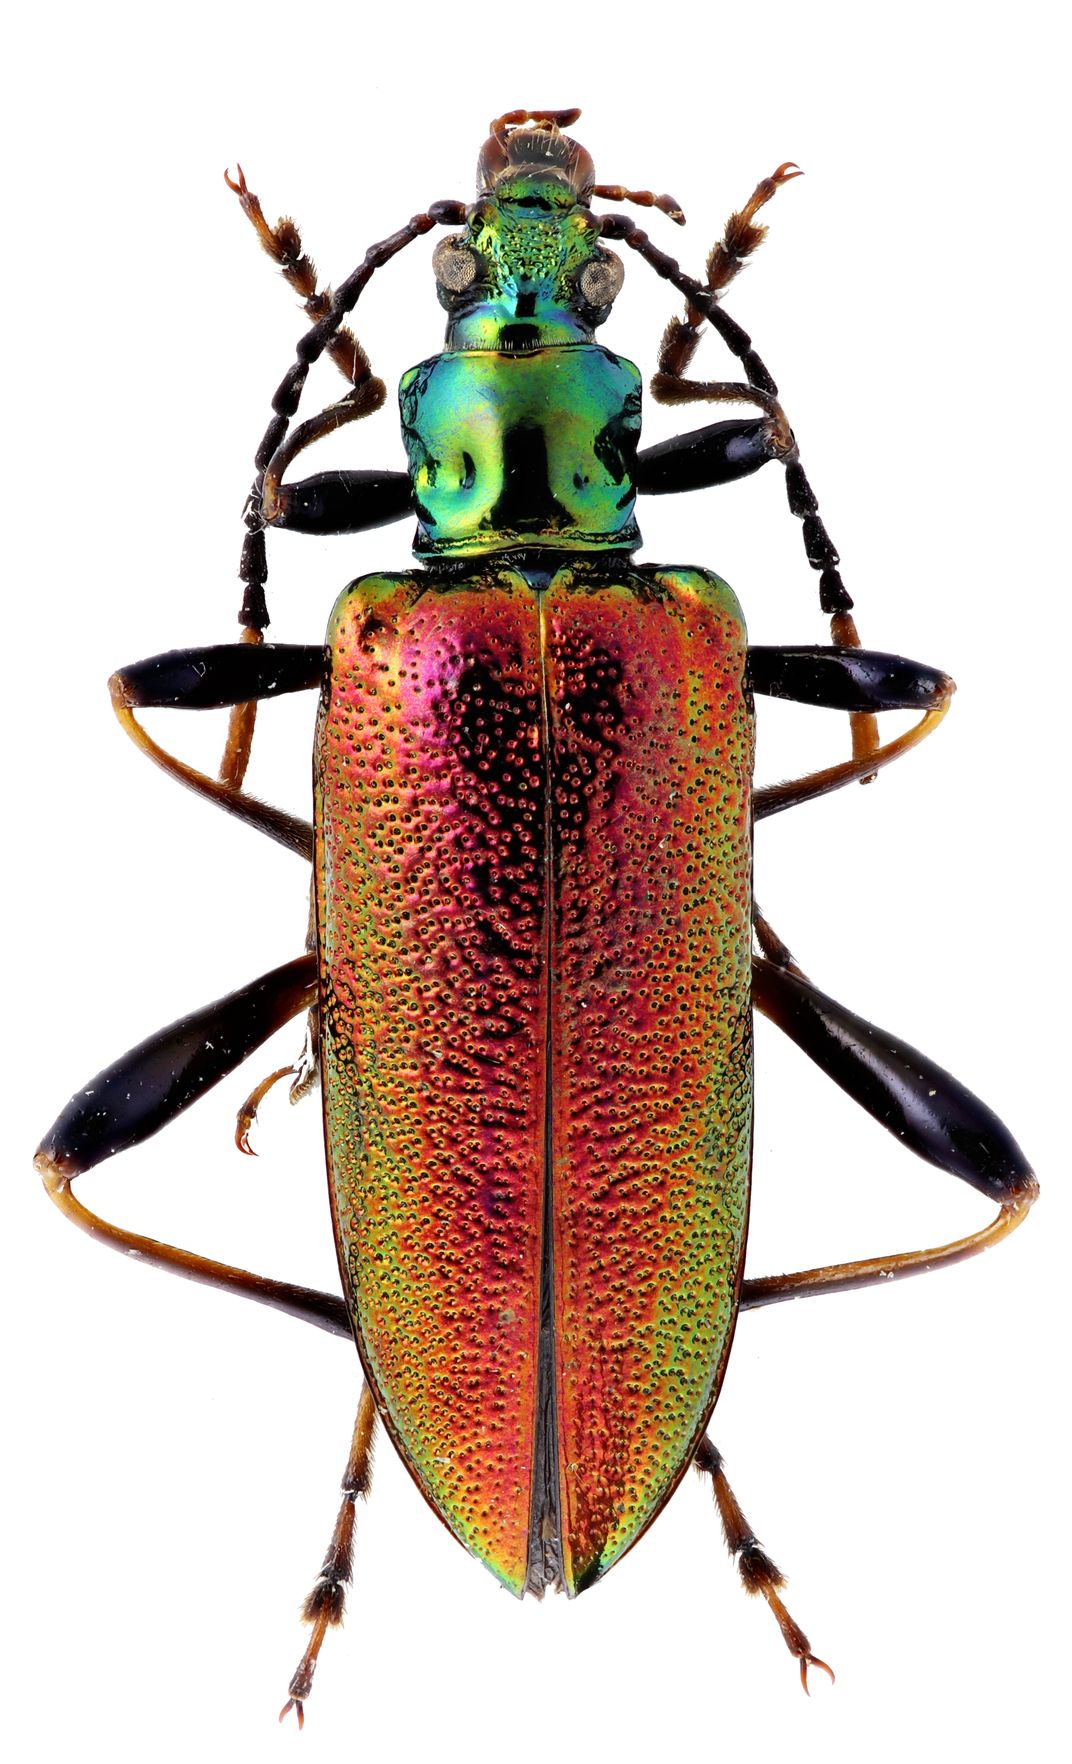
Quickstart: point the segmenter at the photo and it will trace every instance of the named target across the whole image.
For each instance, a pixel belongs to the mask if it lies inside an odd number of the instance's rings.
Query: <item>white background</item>
[[[1067,1087],[1063,723],[1068,673],[1063,229],[1067,170],[1057,78],[1063,58],[1048,6],[811,6],[670,10],[632,22],[603,9],[408,7],[372,16],[330,0],[316,7],[47,8],[12,43],[8,79],[5,490],[9,755],[9,1006],[3,1195],[13,1388],[7,1398],[5,1729],[12,1757],[208,1758],[635,1758],[740,1755],[757,1759],[1056,1758],[1062,1747],[1068,1613],[1062,1602],[1068,1153],[1057,1123]],[[346,1343],[99,1251],[50,1210],[30,1168],[30,1152],[72,1089],[145,1033],[300,951],[306,914],[301,864],[154,773],[117,731],[103,685],[112,667],[173,646],[231,639],[242,506],[253,449],[303,323],[221,180],[239,158],[271,217],[293,209],[325,276],[339,281],[374,241],[434,198],[471,196],[474,158],[492,112],[523,104],[585,106],[578,127],[603,180],[671,189],[690,217],[684,233],[654,215],[651,234],[696,271],[731,209],[784,158],[806,168],[770,207],[771,238],[726,301],[774,372],[854,595],[863,641],[948,667],[961,689],[939,736],[882,778],[757,830],[757,894],[818,983],[945,1062],[1004,1114],[1038,1166],[1044,1199],[1024,1230],[992,1255],[932,1279],[745,1316],[713,1430],[747,1514],[791,1579],[787,1602],[839,1676],[805,1700],[771,1618],[740,1592],[695,1478],[611,1579],[580,1601],[515,1604],[437,1525],[385,1444],[359,1534],[358,1579],[345,1632],[328,1639],[303,1739],[274,1720],[304,1640],[295,1614],[330,1533],[358,1381]],[[945,1240],[986,1221],[988,1203],[904,1154],[791,1047],[760,1026],[752,1273]],[[159,1138],[83,1183],[87,1203],[136,1228],[287,1278],[333,1284],[316,1101],[291,1112],[277,1091],[246,1162],[229,1145],[233,1111],[255,1079],[296,1050],[292,1033]],[[824,641],[813,584],[776,467],[735,489],[641,504],[646,559],[715,566],[737,587],[756,641]],[[280,535],[271,545],[273,636],[317,642],[337,589],[363,569],[406,564],[408,524],[353,540]],[[442,335],[424,241],[373,280],[354,321],[388,387]],[[264,714],[253,786],[301,811],[307,792],[310,705],[291,701]],[[845,730],[832,714],[762,704],[761,776],[783,776],[844,752]],[[649,371],[676,298],[633,258],[605,342]],[[334,458],[401,466],[391,400],[378,418],[347,430]],[[222,735],[214,719],[186,717],[166,735],[211,766]],[[646,440],[710,418],[649,409]],[[696,367],[713,378],[734,368],[713,338]],[[340,385],[324,367],[310,411]]]

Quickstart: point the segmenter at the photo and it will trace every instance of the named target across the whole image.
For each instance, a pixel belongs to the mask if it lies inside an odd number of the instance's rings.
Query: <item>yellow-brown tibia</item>
[[[574,1593],[602,1574],[650,1524],[683,1473],[715,1399],[733,1327],[746,1224],[751,1125],[750,902],[751,725],[742,619],[729,588],[703,571],[632,568],[609,559],[538,574],[486,563],[477,573],[366,577],[343,594],[330,626],[330,686],[321,715],[316,762],[326,1137],[342,1270],[362,1357],[395,1442],[425,1495],[457,1537],[516,1593],[558,1577]]]

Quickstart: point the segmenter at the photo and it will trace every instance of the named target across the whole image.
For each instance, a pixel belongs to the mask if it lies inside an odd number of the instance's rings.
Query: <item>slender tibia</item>
[[[347,1587],[352,1583],[356,1501],[367,1496],[370,1490],[376,1417],[375,1404],[367,1384],[362,1385],[348,1461],[341,1486],[342,1500],[332,1537],[315,1585],[303,1604],[303,1621],[313,1626],[308,1646],[288,1686],[288,1699],[280,1713],[280,1722],[293,1707],[300,1729],[304,1721],[304,1703],[309,1695],[319,1653],[328,1629],[342,1623]]]
[[[874,710],[919,709],[925,713],[913,727],[884,745],[867,740],[851,759],[795,780],[756,789],[752,803],[756,821],[856,781],[865,781],[923,741],[943,720],[955,689],[953,681],[940,670],[893,655],[847,647],[808,647],[792,649],[753,647],[749,657],[749,679],[754,692],[846,711],[872,725]]]
[[[320,686],[325,656],[321,646],[264,645],[256,634],[247,633],[243,642],[197,650],[173,651],[117,670],[109,682],[114,710],[123,729],[145,755],[170,776],[306,859],[312,856],[312,829],[309,823],[244,793],[233,779],[244,772],[244,765],[227,764],[228,755],[233,761],[240,741],[247,756],[253,722],[232,721],[224,768],[229,776],[213,780],[162,748],[151,738],[133,713],[141,707],[200,709],[237,705],[240,710],[251,712],[258,700]]]
[[[810,1694],[807,1675],[810,1665],[827,1673],[833,1683],[835,1674],[828,1664],[813,1654],[807,1636],[788,1612],[778,1593],[787,1584],[783,1575],[763,1549],[748,1523],[725,1476],[721,1454],[708,1437],[704,1435],[694,1455],[693,1464],[699,1474],[709,1476],[727,1550],[736,1561],[743,1586],[749,1595],[762,1594],[775,1617],[789,1651],[799,1663],[801,1682],[806,1693]]]

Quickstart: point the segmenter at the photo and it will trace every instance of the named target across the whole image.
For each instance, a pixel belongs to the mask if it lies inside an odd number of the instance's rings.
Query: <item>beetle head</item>
[[[512,113],[493,124],[478,161],[479,199],[469,212],[466,232],[441,239],[433,259],[440,299],[450,315],[447,342],[451,349],[477,348],[519,353],[554,344],[585,343],[607,316],[624,277],[620,261],[600,245],[600,224],[589,208],[595,166],[587,150],[562,131],[561,124],[574,121],[579,112]]]

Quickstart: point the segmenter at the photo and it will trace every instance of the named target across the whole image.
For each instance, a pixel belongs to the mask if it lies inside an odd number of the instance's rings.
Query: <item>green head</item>
[[[512,129],[500,124],[483,147],[478,165],[479,199],[469,212],[465,231],[442,239],[432,258],[440,301],[448,311],[447,348],[524,353],[546,346],[590,342],[595,329],[606,319],[625,274],[619,259],[600,245],[600,223],[589,207],[595,167],[587,150],[561,132],[556,120],[541,118]]]

